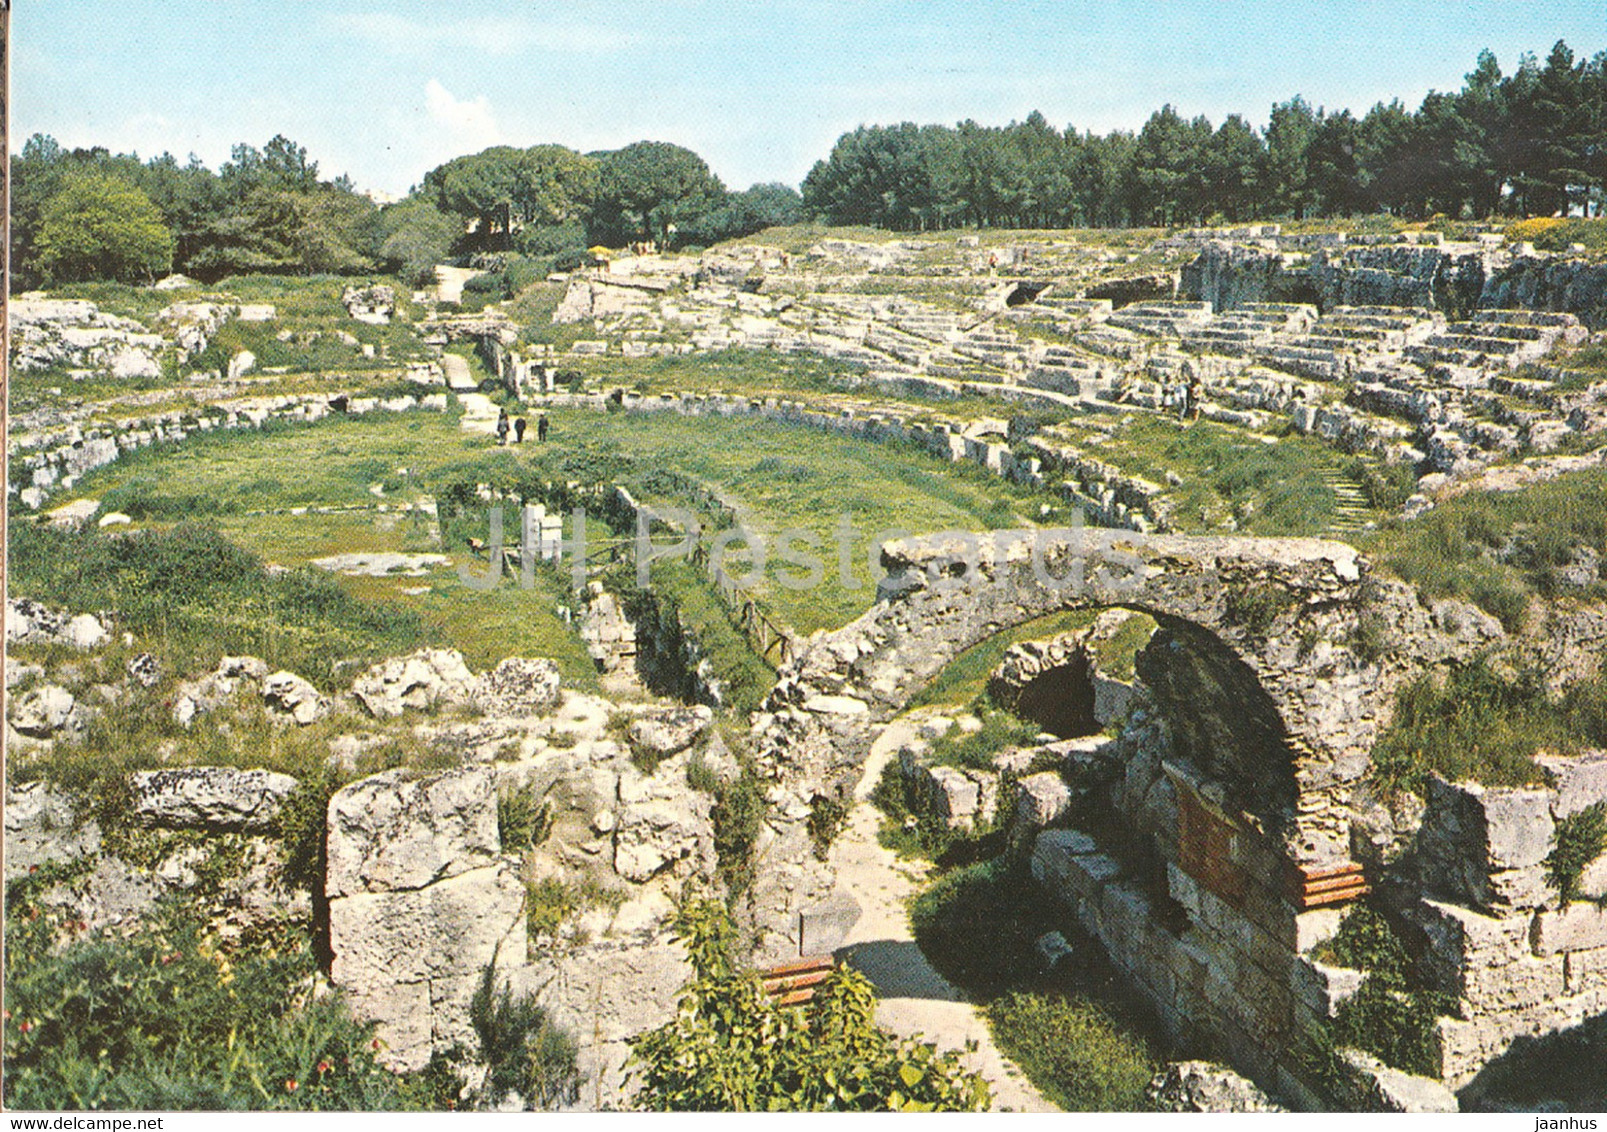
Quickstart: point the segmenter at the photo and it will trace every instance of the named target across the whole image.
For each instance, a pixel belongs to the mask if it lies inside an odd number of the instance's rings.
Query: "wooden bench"
[[[830,954],[805,958],[760,971],[764,992],[779,1006],[801,1005],[812,1000],[818,987],[835,971],[835,963]]]

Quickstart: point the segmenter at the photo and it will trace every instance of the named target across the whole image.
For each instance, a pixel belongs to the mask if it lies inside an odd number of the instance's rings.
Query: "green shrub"
[[[1047,1098],[1066,1111],[1090,1112],[1147,1111],[1152,1109],[1144,1091],[1158,1068],[1142,1041],[1118,1026],[1107,1011],[1084,999],[1012,992],[990,1003],[987,1011],[990,1027],[1003,1052],[1013,1059]]]
[[[549,1109],[575,1102],[582,1079],[576,1063],[578,1048],[573,1038],[552,1023],[544,1010],[529,997],[516,999],[506,984],[497,990],[494,965],[488,965],[470,1005],[470,1020],[479,1041],[479,1058],[488,1068],[478,1096],[483,1107],[497,1107],[509,1091],[517,1093],[529,1107]]]
[[[711,812],[718,873],[725,884],[729,895],[733,898],[749,889],[755,874],[754,852],[769,807],[762,782],[751,769],[745,767],[740,775],[720,788]]]
[[[811,799],[810,812],[806,824],[816,858],[825,861],[830,848],[847,821],[849,814],[848,807],[840,799],[818,794]]]
[[[1599,802],[1557,822],[1554,849],[1545,862],[1549,880],[1558,889],[1560,905],[1565,906],[1577,897],[1580,878],[1585,868],[1607,851],[1607,804]]]
[[[166,904],[127,934],[85,930],[42,896],[56,878],[44,873],[9,884],[6,897],[4,1097],[7,1107],[30,1109],[380,1109],[412,1106],[405,1081],[378,1066],[372,1027],[354,1022],[340,995],[313,996],[315,964],[306,937],[291,926],[258,928],[233,945],[225,946],[196,915],[193,905]]]
[[[1367,972],[1357,991],[1341,1004],[1327,1032],[1316,1043],[1315,1069],[1319,1078],[1332,1081],[1339,1069],[1332,1052],[1339,1047],[1353,1047],[1374,1055],[1390,1066],[1420,1075],[1438,1076],[1434,1053],[1437,1043],[1436,1018],[1453,1010],[1455,1002],[1445,995],[1414,986],[1408,953],[1387,921],[1374,910],[1362,905],[1348,915],[1337,934],[1314,952],[1314,957],[1324,962]]]
[[[765,994],[755,974],[736,971],[729,952],[735,933],[725,908],[713,901],[695,901],[683,907],[676,928],[687,946],[695,974],[683,992],[676,1019],[631,1040],[629,1078],[635,1085],[634,1106],[647,1111],[984,1111],[989,1104],[986,1080],[964,1070],[958,1053],[939,1053],[931,1044],[893,1038],[874,1027],[876,996],[868,978],[842,967],[822,984],[809,1007],[778,1008]]]
[[[553,816],[550,802],[537,797],[532,786],[518,789],[504,789],[498,793],[498,826],[503,852],[520,853],[544,841],[551,827]]]

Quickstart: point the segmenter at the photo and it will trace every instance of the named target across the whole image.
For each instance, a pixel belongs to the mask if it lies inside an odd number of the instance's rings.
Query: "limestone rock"
[[[179,687],[173,703],[174,719],[186,727],[200,714],[217,709],[236,695],[247,682],[262,680],[270,672],[267,664],[258,658],[247,656],[223,656],[216,671],[199,680],[182,683]]]
[[[160,681],[160,669],[154,655],[148,652],[142,652],[130,659],[126,666],[126,670],[131,678],[144,687],[151,687]]]
[[[97,617],[87,613],[74,616],[50,609],[37,601],[26,598],[12,598],[6,604],[6,638],[9,643],[58,643],[85,650],[96,648],[105,643],[110,635]]]
[[[25,874],[30,866],[73,859],[98,850],[101,844],[98,825],[91,819],[80,824],[69,799],[51,790],[44,781],[33,781],[7,791],[4,809],[4,859],[6,880]]]
[[[636,883],[643,883],[665,870],[682,863],[697,863],[712,845],[708,815],[709,801],[701,796],[691,795],[680,801],[658,798],[627,804],[620,811],[614,835],[614,869],[622,878]]]
[[[473,676],[456,650],[422,649],[405,657],[389,659],[373,666],[353,683],[352,694],[375,718],[399,717],[407,709],[421,710],[443,703],[466,703],[471,698],[474,684]]]
[[[173,828],[194,828],[220,830],[269,830],[284,800],[298,785],[296,778],[262,769],[240,770],[224,767],[190,767],[138,772],[130,777],[133,816],[143,824]]]
[[[1252,1082],[1225,1066],[1204,1061],[1170,1063],[1148,1086],[1146,1093],[1158,1111],[1166,1112],[1233,1113],[1282,1112],[1289,1111],[1277,1104]]]
[[[86,613],[72,618],[65,627],[61,635],[64,641],[76,648],[87,650],[95,648],[106,642],[110,635],[100,621],[93,615]]]
[[[344,787],[330,801],[327,880],[333,981],[347,992],[356,1016],[376,1023],[386,1063],[395,1069],[422,1069],[434,1051],[475,1044],[468,1008],[488,966],[503,974],[524,962],[526,947],[525,892],[513,861],[500,855],[495,774],[485,767],[468,767],[409,782],[400,771],[385,772]]]
[[[1340,1053],[1351,1075],[1347,1099],[1358,1110],[1371,1112],[1412,1113],[1451,1113],[1461,1111],[1456,1095],[1440,1081],[1410,1074],[1387,1066],[1371,1055],[1352,1049],[1346,1049]]]
[[[469,1005],[488,964],[503,972],[523,962],[526,945],[525,890],[511,861],[501,860],[437,880],[418,889],[353,894],[330,899],[331,978],[346,993],[355,1016],[376,1023],[384,1062],[395,1070],[423,1069],[432,1052],[458,1045],[473,1049],[475,1038],[469,1019]]]
[[[1024,829],[1037,830],[1051,825],[1067,813],[1070,807],[1072,795],[1061,774],[1055,771],[1045,771],[1018,779],[1015,803],[1015,823]]]
[[[60,732],[70,737],[81,733],[85,723],[85,711],[78,706],[74,696],[66,688],[53,684],[45,684],[28,691],[13,704],[10,715],[11,725],[23,735],[40,739],[56,738]]]
[[[349,784],[332,797],[329,808],[327,891],[331,897],[368,893],[418,889],[461,872],[494,864],[501,850],[496,811],[496,778],[490,768],[466,767],[424,779],[408,780],[399,768]]]
[[[693,707],[658,710],[644,714],[632,721],[629,727],[629,739],[634,749],[657,760],[675,754],[690,747],[707,728],[712,720],[712,711],[706,706],[698,705]]]
[[[474,702],[487,714],[501,716],[526,716],[539,714],[557,703],[561,682],[560,674],[556,662],[543,658],[506,657],[492,670],[481,675],[476,682],[473,693]]]
[[[309,681],[289,671],[280,671],[265,678],[262,685],[262,694],[269,709],[289,716],[299,725],[306,726],[326,716],[331,708],[331,703]]]

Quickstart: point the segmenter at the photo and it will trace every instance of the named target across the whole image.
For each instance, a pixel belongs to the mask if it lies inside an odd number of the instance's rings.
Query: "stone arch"
[[[1136,535],[1131,532],[1076,528],[1053,531],[954,532],[890,542],[883,549],[884,577],[876,606],[853,624],[817,638],[779,681],[773,703],[834,717],[838,729],[857,716],[867,723],[887,721],[959,653],[1006,629],[1060,610],[1118,605],[1151,614],[1165,629],[1163,644],[1189,653],[1193,689],[1180,682],[1173,693],[1185,719],[1188,696],[1208,687],[1231,725],[1182,730],[1183,747],[1199,756],[1197,767],[1241,795],[1242,808],[1267,818],[1288,862],[1314,871],[1349,860],[1349,791],[1366,771],[1370,749],[1400,674],[1387,660],[1363,654],[1351,643],[1364,616],[1425,632],[1413,590],[1369,585],[1367,565],[1352,547],[1326,540]]]

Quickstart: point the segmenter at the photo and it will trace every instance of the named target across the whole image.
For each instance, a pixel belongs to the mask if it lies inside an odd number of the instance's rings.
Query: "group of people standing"
[[[1203,387],[1198,375],[1190,375],[1186,381],[1164,384],[1162,391],[1162,408],[1176,408],[1179,418],[1186,421],[1195,420],[1200,416]]]
[[[514,444],[521,444],[528,427],[526,417],[511,418],[504,407],[500,412],[495,429],[499,445],[507,446],[509,434],[511,429]],[[537,416],[536,433],[538,442],[545,442],[549,432],[549,421],[544,413]]]

